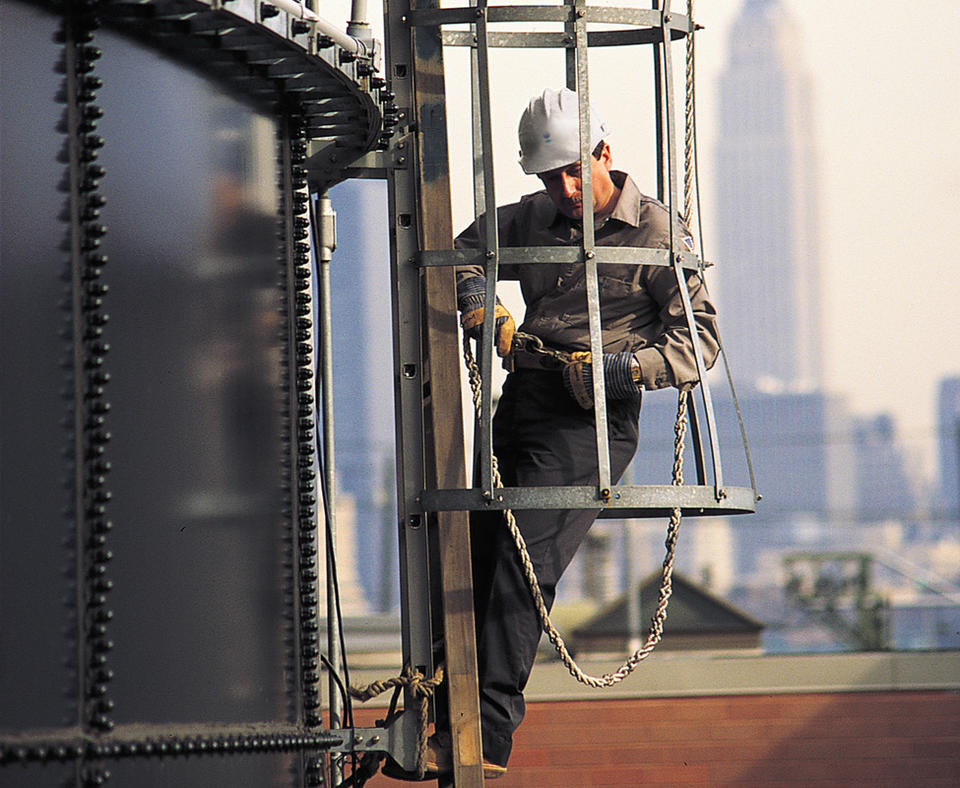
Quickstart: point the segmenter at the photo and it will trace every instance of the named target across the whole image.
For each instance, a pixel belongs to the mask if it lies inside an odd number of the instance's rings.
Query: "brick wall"
[[[755,786],[761,788],[784,786],[878,786],[914,788],[925,786],[960,786],[960,693],[945,691],[887,691],[533,702],[528,705],[527,717],[517,736],[507,776],[489,784],[502,788],[631,788],[635,786]],[[383,710],[357,710],[357,725],[371,724]],[[369,788],[389,788],[402,784],[379,775],[368,783]]]

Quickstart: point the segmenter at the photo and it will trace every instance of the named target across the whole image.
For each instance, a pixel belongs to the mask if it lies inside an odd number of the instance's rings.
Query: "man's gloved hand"
[[[641,389],[641,378],[639,365],[631,352],[621,352],[614,354],[603,354],[603,366],[606,395],[608,399],[627,399],[637,394]],[[564,366],[561,372],[565,388],[572,398],[582,407],[588,410],[594,408],[591,352],[576,352],[572,354],[573,360]]]
[[[461,325],[468,336],[479,341],[481,335],[485,312],[486,277],[475,276],[460,281],[457,285],[458,307],[461,313]],[[498,356],[505,357],[510,353],[516,328],[515,322],[507,309],[503,306],[498,297],[495,308],[495,339]]]

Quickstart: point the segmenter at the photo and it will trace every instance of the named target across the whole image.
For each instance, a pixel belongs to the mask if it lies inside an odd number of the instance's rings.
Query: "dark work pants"
[[[484,759],[505,766],[511,751],[513,733],[523,719],[525,707],[523,693],[534,662],[542,630],[517,552],[501,512],[478,512],[471,515],[471,543],[473,564],[481,713]],[[558,371],[519,370],[508,375],[494,420],[494,445],[504,486],[594,485],[598,483],[594,411],[583,410],[564,390]],[[598,514],[598,510],[526,510],[513,512],[532,561],[548,608],[553,604],[557,583]],[[632,458],[637,445],[640,396],[633,399],[607,402],[612,478],[617,482]]]

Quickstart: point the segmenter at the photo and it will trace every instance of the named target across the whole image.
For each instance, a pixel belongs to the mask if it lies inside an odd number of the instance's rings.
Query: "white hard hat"
[[[518,133],[520,146],[520,164],[526,174],[535,174],[566,166],[580,159],[579,113],[577,93],[567,88],[559,90],[546,88],[541,95],[531,99],[520,120]],[[590,106],[590,150],[608,135],[609,129]]]

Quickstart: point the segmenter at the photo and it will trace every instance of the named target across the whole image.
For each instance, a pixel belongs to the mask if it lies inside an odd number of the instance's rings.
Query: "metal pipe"
[[[368,20],[367,0],[352,0],[350,20],[347,25],[347,34],[369,46],[372,41],[372,34]]]
[[[326,509],[328,545],[326,567],[327,644],[330,673],[329,686],[329,702],[330,728],[342,727],[343,705],[336,679],[342,671],[338,634],[340,626],[339,613],[336,602],[336,486],[334,442],[332,331],[330,267],[333,252],[336,247],[336,216],[326,191],[318,196],[315,213],[317,246],[319,311],[317,331],[320,350],[321,413],[323,434],[323,470],[327,505]]]
[[[369,32],[369,25],[363,20],[350,22],[347,32],[340,30],[337,26],[321,17],[308,7],[296,0],[269,0],[270,4],[298,19],[312,23],[316,26],[316,32],[321,34],[332,40],[335,45],[355,55],[362,57],[369,57],[373,51],[371,34]],[[357,4],[362,5],[361,13],[365,16],[366,12],[365,8],[366,0],[354,0],[355,9]],[[367,29],[365,35],[356,36],[352,33],[363,31]],[[357,20],[356,11],[352,19]]]
[[[295,0],[270,0],[270,4],[289,14],[305,21],[316,22],[321,18],[307,6]]]

